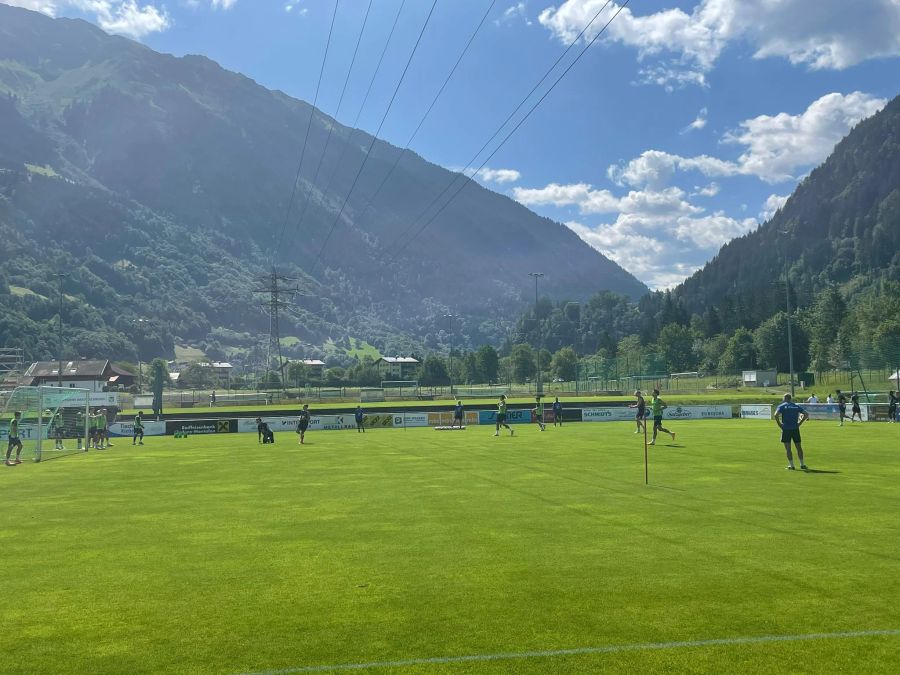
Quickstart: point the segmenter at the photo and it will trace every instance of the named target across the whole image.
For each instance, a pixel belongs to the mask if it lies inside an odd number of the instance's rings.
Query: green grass
[[[13,285],[9,285],[10,293],[15,296],[21,297],[28,296],[34,296],[42,299],[47,301],[48,298],[30,289],[23,287]]]
[[[292,434],[279,434],[275,446],[258,446],[253,435],[149,439],[141,449],[121,440],[110,450],[2,469],[0,556],[5,571],[0,616],[6,630],[0,672],[181,673],[240,673],[319,665],[774,635],[900,629],[899,425],[869,424],[839,428],[829,421],[803,426],[808,463],[820,473],[787,472],[774,423],[734,421],[671,423],[679,439],[650,449],[650,486],[643,483],[642,445],[628,423],[572,424],[561,429],[518,426],[516,436],[495,438],[486,426],[450,433],[424,429],[310,433],[308,446],[298,447]],[[881,636],[660,649],[370,669],[363,672],[398,673],[896,672],[900,665],[900,636]]]
[[[25,168],[31,173],[42,175],[46,177],[57,177],[58,175],[53,168],[48,165],[41,166],[32,164],[25,163]]]
[[[184,362],[185,361],[200,361],[206,359],[206,355],[201,349],[189,346],[176,344],[174,348],[176,360]]]

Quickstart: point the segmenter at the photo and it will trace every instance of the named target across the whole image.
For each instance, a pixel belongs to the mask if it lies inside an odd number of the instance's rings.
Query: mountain
[[[774,280],[783,279],[786,262],[792,287],[800,304],[809,304],[820,290],[832,284],[838,285],[851,295],[882,279],[900,280],[900,99],[898,95],[883,110],[861,122],[836,146],[827,160],[802,181],[780,210],[757,230],[724,245],[714,259],[679,286],[674,292],[690,312],[702,313],[707,307],[724,306],[762,316],[748,317],[751,321],[768,318],[774,311],[761,301],[772,293]],[[783,303],[784,291],[781,285],[780,298],[774,301],[778,310]]]
[[[306,103],[265,88],[200,56],[173,57],[76,20],[57,19],[0,4],[0,233],[5,277],[0,277],[0,343],[26,346],[33,358],[54,354],[55,272],[64,270],[66,342],[75,356],[153,356],[181,340],[224,352],[227,346],[249,347],[268,326],[257,279],[272,267],[297,279],[298,295],[282,315],[282,333],[311,344],[353,336],[371,341],[384,352],[444,344],[439,318],[450,311],[461,316],[456,341],[500,341],[504,320],[513,318],[531,299],[530,271],[544,271],[541,292],[558,298],[583,299],[602,288],[637,298],[648,290],[641,282],[584,243],[566,227],[535,214],[506,197],[470,183],[420,235],[417,217],[456,175],[407,151],[382,189],[378,189],[401,150],[378,139],[343,212],[337,216],[373,138],[363,131],[347,128]],[[307,147],[290,219],[285,218],[303,142]]]

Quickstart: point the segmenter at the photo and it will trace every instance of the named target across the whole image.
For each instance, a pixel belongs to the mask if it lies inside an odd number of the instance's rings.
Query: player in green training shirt
[[[663,412],[667,406],[660,397],[660,393],[658,389],[654,389],[652,393],[651,408],[654,420],[652,441],[648,445],[655,445],[657,434],[660,431],[670,434],[673,441],[675,440],[675,434],[662,426]]]
[[[496,430],[494,436],[499,436],[500,427],[502,426],[509,430],[511,436],[514,435],[514,431],[506,422],[507,403],[505,395],[501,394],[498,404],[498,408],[496,420]]]
[[[79,408],[76,413],[75,417],[77,445],[78,450],[83,450],[83,441],[85,433],[85,414],[83,410]]]
[[[8,431],[8,446],[5,463],[8,467],[16,464],[21,464],[20,456],[23,446],[19,436],[19,426],[21,415],[17,410],[9,424]],[[13,448],[16,448],[16,453],[15,460],[11,462],[11,453]]]
[[[544,405],[541,396],[536,396],[536,405],[532,412],[534,416],[534,419],[539,426],[541,431],[545,431],[544,416]]]
[[[143,411],[139,411],[137,415],[135,416],[133,424],[133,446],[137,441],[139,445],[143,445],[144,430],[143,421]]]
[[[53,436],[55,440],[55,450],[64,450],[63,440],[64,438],[64,423],[61,411],[58,410],[52,417],[51,423]]]

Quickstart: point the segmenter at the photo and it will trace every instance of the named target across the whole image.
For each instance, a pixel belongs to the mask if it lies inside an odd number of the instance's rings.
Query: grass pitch
[[[734,421],[671,422],[678,440],[650,448],[650,485],[643,485],[643,445],[627,423],[573,424],[540,432],[533,426],[516,426],[516,436],[495,438],[488,426],[446,433],[423,429],[311,433],[301,448],[292,434],[279,434],[275,446],[259,446],[254,435],[152,439],[137,449],[121,438],[111,450],[0,470],[0,559],[5,570],[0,612],[4,633],[0,671],[11,673],[260,673],[342,664],[370,665],[359,670],[376,673],[895,672],[900,668],[900,425],[811,422],[803,427],[809,473],[787,471],[774,423]],[[891,634],[758,641],[754,638],[894,630]]]

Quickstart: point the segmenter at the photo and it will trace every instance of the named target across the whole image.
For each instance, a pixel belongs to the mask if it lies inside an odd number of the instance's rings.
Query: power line
[[[361,209],[361,213],[373,203],[393,173],[402,157],[409,148],[433,109],[476,37],[497,1],[491,0],[480,21],[466,43],[449,73],[428,107],[426,111],[402,150],[396,156],[390,168],[375,191],[369,198],[366,205]]]
[[[341,152],[335,166],[326,182],[322,193],[327,194],[341,165],[348,150],[352,143],[353,137],[356,133],[360,118],[367,102],[389,46],[393,37],[400,17],[404,8],[406,0],[402,0],[396,14],[384,46],[379,57],[378,61],[352,125],[352,130],[348,141],[344,143]]]
[[[461,175],[465,176],[465,173],[477,159],[479,155],[483,152],[548,77],[606,8],[612,0],[608,0],[594,16],[591,20],[571,42],[526,95],[510,113],[481,147],[472,157],[462,171],[452,177],[446,185],[413,220],[409,227],[395,240],[394,244],[402,240],[414,229],[419,220],[427,214],[430,210],[452,187]]]
[[[628,4],[631,0],[625,0],[609,20],[585,46],[572,62],[568,65],[554,82],[534,104],[473,173],[473,175],[477,175],[505,144],[555,88],[587,51],[599,38],[611,23]],[[448,199],[419,229],[413,236],[409,238],[397,252],[398,255],[441,214],[459,193],[473,181],[471,177],[461,173],[464,179],[461,185]],[[588,28],[599,15],[599,11],[582,32]],[[464,170],[470,167],[471,163]]]
[[[297,229],[302,224],[310,202],[310,198],[312,191],[320,173],[321,167],[328,150],[335,126],[337,123],[336,119],[340,111],[346,92],[350,78],[358,53],[361,42],[372,6],[373,0],[369,0],[362,25],[357,39],[350,65],[347,72],[337,106],[335,110],[334,119],[330,125],[325,145],[317,164],[313,179],[306,191],[306,197],[304,201],[303,207],[297,220]],[[280,244],[273,255],[277,255],[281,248]]]
[[[404,80],[410,65],[432,16],[438,0],[434,0],[408,59],[382,118],[365,153],[363,161],[360,166],[337,214],[334,219],[327,235],[313,263],[309,274],[313,274],[344,210],[363,170],[366,165],[375,142],[392,107],[398,92]]]
[[[295,198],[300,177],[310,131],[315,113],[320,87],[329,50],[338,7],[340,0],[335,0],[335,4],[318,79],[303,143],[301,149],[300,159],[298,165],[297,170],[284,220],[278,240],[272,256],[273,261],[277,252],[281,247]]]

